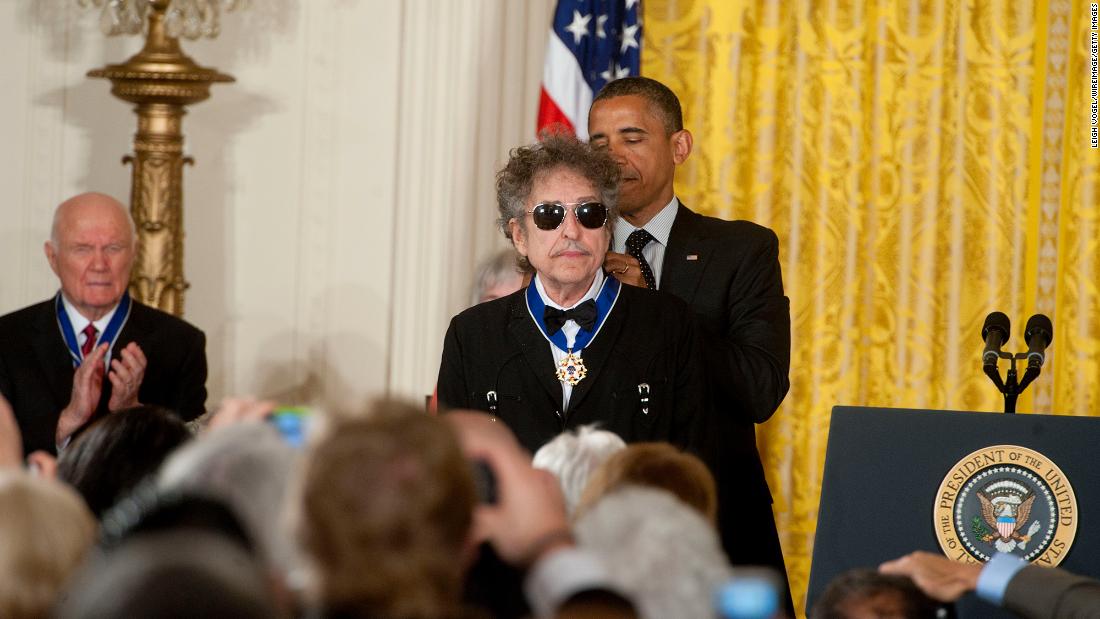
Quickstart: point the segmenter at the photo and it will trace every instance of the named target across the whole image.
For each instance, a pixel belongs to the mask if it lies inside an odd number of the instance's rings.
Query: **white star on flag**
[[[579,11],[575,10],[572,23],[565,29],[573,35],[574,39],[574,44],[579,44],[582,38],[588,34],[588,24],[592,16],[588,15],[582,16]]]
[[[538,131],[550,128],[558,128],[573,133],[583,140],[587,138],[587,115],[594,97],[609,81],[639,74],[643,33],[641,18],[642,3],[637,0],[557,0],[550,27],[537,120]]]
[[[623,29],[622,42],[620,53],[626,53],[627,50],[631,48],[638,48],[638,43],[636,37],[639,26],[636,24],[627,26]]]
[[[620,79],[630,75],[630,68],[628,67],[619,66],[612,62],[608,69],[600,74],[602,78],[608,81],[612,81],[616,79]]]

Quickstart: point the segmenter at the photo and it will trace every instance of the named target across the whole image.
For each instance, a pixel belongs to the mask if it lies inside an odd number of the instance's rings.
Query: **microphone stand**
[[[1017,361],[1028,359],[1028,353],[1016,353],[998,352],[997,357],[1010,360],[1010,367],[1007,372],[1005,381],[1001,380],[996,360],[982,364],[984,372],[989,377],[1002,394],[1004,399],[1004,413],[1009,414],[1015,414],[1018,396],[1032,382],[1039,376],[1041,368],[1037,363],[1029,362],[1028,366],[1021,381],[1018,382]]]

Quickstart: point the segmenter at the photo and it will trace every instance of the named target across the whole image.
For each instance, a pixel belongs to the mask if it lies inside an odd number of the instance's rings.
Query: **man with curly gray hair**
[[[608,156],[566,135],[549,135],[540,142],[513,150],[507,164],[496,177],[500,227],[535,273],[530,285],[514,294],[470,308],[453,319],[446,335],[437,393],[443,408],[479,409],[506,423],[528,450],[534,451],[564,430],[595,422],[627,441],[668,441],[689,449],[697,446],[697,424],[703,413],[704,377],[695,324],[688,306],[672,296],[622,285],[602,270],[617,212],[619,166]]]

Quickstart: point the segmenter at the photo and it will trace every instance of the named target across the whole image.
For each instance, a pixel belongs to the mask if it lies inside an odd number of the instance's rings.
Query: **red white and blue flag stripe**
[[[608,82],[622,77],[639,75],[640,69],[640,49],[642,40],[640,0],[559,0],[554,16],[547,48],[537,126],[539,133],[548,128],[575,133],[581,140],[587,140],[587,115],[594,95]]]

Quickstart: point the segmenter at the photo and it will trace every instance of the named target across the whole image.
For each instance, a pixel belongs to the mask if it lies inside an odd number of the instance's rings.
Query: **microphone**
[[[1042,314],[1035,314],[1028,319],[1025,329],[1025,337],[1028,347],[1027,355],[1029,368],[1040,368],[1045,360],[1044,350],[1049,346],[1052,340],[1053,327],[1050,318]]]
[[[1008,341],[1010,334],[1010,320],[1004,313],[996,311],[987,315],[981,333],[985,346],[982,357],[984,366],[995,366],[1000,353],[1000,347]]]

